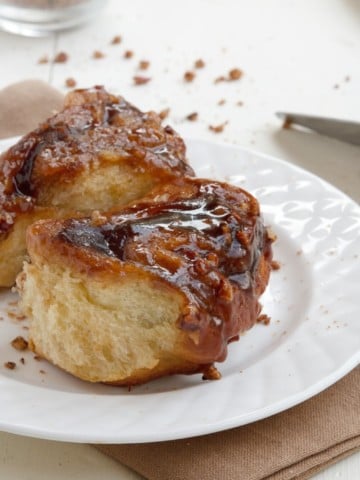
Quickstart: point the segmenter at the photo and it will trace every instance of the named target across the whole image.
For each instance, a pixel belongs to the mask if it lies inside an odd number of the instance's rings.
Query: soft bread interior
[[[25,264],[23,273],[19,276],[18,283],[22,293],[22,308],[31,320],[30,344],[37,353],[76,376],[92,382],[98,381],[122,384],[142,383],[142,378],[157,377],[169,371],[184,370],[184,361],[177,357],[177,343],[179,336],[179,330],[176,325],[182,308],[183,299],[181,295],[171,289],[165,288],[136,276],[126,277],[126,281],[110,282],[105,283],[90,277],[75,276],[69,269],[58,265],[48,265],[33,259],[33,264]],[[194,370],[194,365],[185,366],[185,370]]]
[[[16,276],[21,270],[26,253],[26,243],[25,239],[27,227],[38,219],[53,216],[51,209],[39,208],[37,211],[31,214],[24,214],[19,216],[15,223],[13,228],[7,236],[2,240],[0,240],[0,287],[10,287],[14,284]]]
[[[74,177],[72,182],[64,182],[58,181],[52,184],[45,185],[38,191],[38,205],[51,205],[55,207],[66,209],[67,214],[78,211],[88,213],[95,209],[105,211],[115,207],[122,206],[145,195],[155,185],[156,181],[147,173],[135,173],[133,168],[119,162],[117,157],[118,164],[104,163],[87,168],[80,174]]]
[[[115,207],[119,207],[145,195],[156,184],[149,174],[134,174],[134,170],[125,165],[107,164],[92,168],[73,178],[72,182],[59,182],[42,186],[38,193],[38,203],[33,212],[18,215],[13,228],[5,239],[0,241],[0,286],[8,287],[14,284],[16,275],[20,272],[26,253],[26,245],[25,236],[26,228],[37,220],[44,218],[65,218],[70,216],[85,215],[96,209],[107,211]]]

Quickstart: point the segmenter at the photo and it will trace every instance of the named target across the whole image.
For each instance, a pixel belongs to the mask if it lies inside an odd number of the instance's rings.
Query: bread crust
[[[49,119],[0,156],[0,286],[9,286],[13,284],[26,250],[24,228],[38,218],[61,218],[88,214],[95,209],[107,210],[115,206],[121,206],[145,195],[156,185],[184,175],[192,175],[193,171],[186,161],[184,141],[169,127],[162,127],[160,118],[153,112],[143,113],[120,97],[113,96],[100,87],[68,93],[65,99],[64,109]]]

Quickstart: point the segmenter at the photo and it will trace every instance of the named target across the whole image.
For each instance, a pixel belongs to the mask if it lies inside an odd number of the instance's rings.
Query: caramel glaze
[[[86,90],[78,90],[66,95],[64,110],[46,121],[40,127],[24,137],[14,146],[0,156],[0,238],[12,228],[16,217],[19,213],[32,211],[37,204],[37,192],[45,185],[71,181],[74,176],[82,172],[87,166],[109,161],[113,162],[120,161],[131,167],[135,174],[146,172],[160,182],[167,181],[176,176],[193,175],[193,171],[186,161],[184,144],[181,138],[169,127],[162,128],[160,118],[153,112],[143,113],[120,97],[116,97],[107,93],[101,86]]]
[[[187,359],[195,363],[208,364],[226,359],[228,342],[236,340],[239,333],[251,327],[255,322],[260,310],[257,299],[267,284],[272,255],[270,239],[260,217],[258,203],[250,194],[238,188],[210,180],[188,179],[158,189],[152,198],[122,210],[120,214],[108,216],[100,224],[89,219],[66,220],[57,235],[58,240],[79,247],[92,250],[102,255],[140,266],[146,271],[151,272],[173,285],[185,296],[185,308],[177,326],[185,333]]]

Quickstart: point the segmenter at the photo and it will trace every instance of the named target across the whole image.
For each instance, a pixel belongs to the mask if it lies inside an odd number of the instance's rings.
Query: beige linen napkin
[[[267,419],[246,426],[215,434],[189,439],[148,444],[126,445],[102,445],[96,447],[113,458],[125,464],[151,480],[236,480],[276,480],[307,479],[320,470],[360,449],[360,368],[357,368],[336,384],[317,396],[298,406]],[[26,81],[8,87],[0,92],[0,138],[21,134],[35,127],[38,122],[44,119],[61,106],[62,95],[45,83],[38,81]],[[343,162],[339,160],[339,174],[343,167]],[[332,182],[336,183],[336,174]],[[356,189],[352,192],[356,197]]]
[[[132,468],[147,478],[153,480],[234,480],[276,480],[307,479],[320,470],[346,456],[360,448],[360,368],[359,367],[336,384],[317,396],[298,406],[267,419],[242,427],[219,433],[195,438],[174,441],[132,445],[103,445],[97,447],[103,452]],[[207,401],[204,397],[204,409]]]
[[[9,86],[0,91],[0,138],[5,138],[23,134],[37,127],[38,123],[52,115],[54,110],[58,110],[61,106],[63,101],[63,95],[57,90],[42,81],[36,80],[27,80]]]

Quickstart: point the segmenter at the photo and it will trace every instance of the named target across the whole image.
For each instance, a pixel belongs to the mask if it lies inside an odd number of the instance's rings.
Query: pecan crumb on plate
[[[194,112],[186,116],[186,119],[190,121],[196,121],[198,118],[198,113],[196,112]]]
[[[74,78],[70,77],[66,79],[65,83],[66,87],[70,88],[74,88],[77,84],[76,80]]]
[[[12,361],[9,361],[4,363],[4,367],[8,369],[13,370],[16,368],[16,363]]]
[[[141,70],[147,70],[149,68],[150,64],[150,62],[146,60],[141,60],[139,63],[138,68]]]
[[[280,269],[281,268],[281,264],[278,261],[272,260],[271,265],[272,270],[274,270],[275,271]]]
[[[11,346],[17,350],[22,351],[27,349],[28,347],[28,343],[22,336],[18,336],[11,341]]]
[[[205,67],[205,62],[201,59],[199,59],[195,61],[194,66],[196,69],[200,69]]]
[[[227,121],[223,123],[215,126],[211,125],[209,125],[209,130],[210,130],[215,133],[221,133],[225,130],[224,129],[228,122]]]
[[[133,79],[135,85],[142,85],[148,83],[151,79],[150,77],[136,76],[134,76]]]
[[[235,69],[230,70],[228,76],[229,81],[233,81],[238,80],[243,76],[243,71],[237,68],[233,68]]]
[[[207,367],[206,366],[206,370],[204,370],[202,378],[204,380],[219,380],[221,377],[221,373],[217,370],[215,366],[211,365]]]
[[[97,59],[101,59],[105,57],[105,54],[102,52],[98,50],[95,50],[92,55],[92,58]]]
[[[26,319],[26,316],[18,312],[12,311],[13,310],[8,310],[7,313],[8,317],[16,320],[21,321]]]
[[[119,35],[115,35],[117,36],[114,36],[111,42],[112,45],[120,44],[122,40],[122,37]]]
[[[187,82],[192,82],[194,80],[195,76],[196,76],[194,72],[190,71],[186,71],[184,74],[184,80]]]
[[[269,316],[265,314],[261,314],[257,319],[257,323],[261,323],[265,325],[269,325],[271,320]]]
[[[216,78],[214,82],[216,83],[225,82],[229,82],[236,81],[242,78],[243,74],[243,72],[241,69],[237,68],[234,68],[229,71],[227,76],[223,76],[223,75]]]

